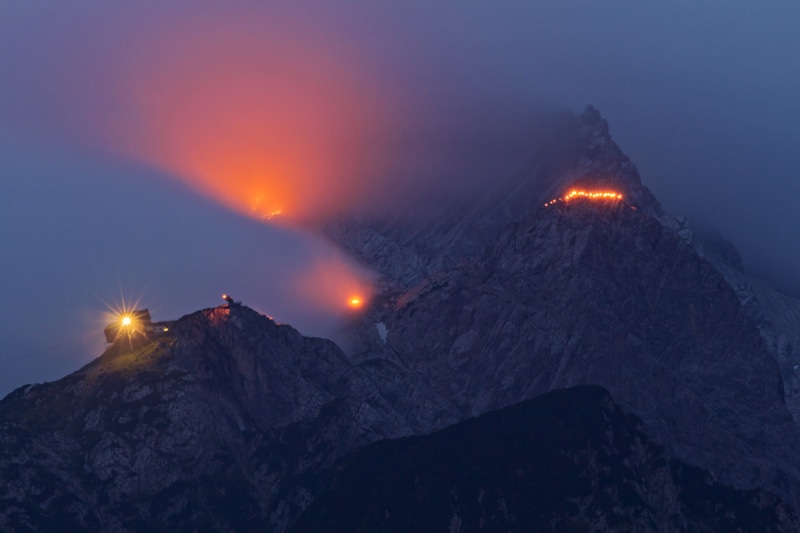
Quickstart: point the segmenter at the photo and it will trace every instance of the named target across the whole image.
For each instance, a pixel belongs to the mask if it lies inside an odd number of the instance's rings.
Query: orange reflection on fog
[[[389,122],[378,91],[368,83],[351,50],[311,32],[254,14],[250,20],[220,17],[182,21],[149,38],[134,54],[120,89],[131,104],[133,121],[121,121],[112,127],[111,136],[118,150],[174,175],[198,191],[243,214],[260,219],[299,221],[327,214],[356,204],[363,180],[369,175],[373,156],[368,146]]]
[[[310,268],[296,276],[293,283],[296,294],[301,298],[316,305],[338,313],[347,309],[360,309],[373,293],[373,283],[370,274],[338,256],[332,256],[322,260],[319,260]]]

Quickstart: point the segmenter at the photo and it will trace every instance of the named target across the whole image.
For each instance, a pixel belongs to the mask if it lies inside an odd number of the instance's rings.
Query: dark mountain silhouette
[[[669,458],[644,432],[640,419],[619,409],[605,390],[592,385],[559,390],[464,422],[430,435],[378,442],[346,459],[330,484],[289,530],[343,532],[372,531],[723,531],[792,531],[800,526],[793,509],[761,490],[739,491],[715,483],[705,471]]]

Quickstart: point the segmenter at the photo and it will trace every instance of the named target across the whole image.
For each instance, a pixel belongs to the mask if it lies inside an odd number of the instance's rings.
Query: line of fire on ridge
[[[543,205],[546,207],[550,206],[560,201],[565,202],[578,199],[584,199],[594,201],[609,201],[616,202],[623,199],[623,195],[617,191],[605,190],[589,190],[571,189],[565,196],[553,199]]]

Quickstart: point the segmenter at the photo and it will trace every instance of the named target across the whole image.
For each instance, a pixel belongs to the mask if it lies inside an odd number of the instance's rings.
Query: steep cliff
[[[783,378],[786,403],[795,420],[800,422],[800,299],[788,295],[777,290],[764,281],[748,275],[743,271],[740,262],[727,260],[717,249],[702,249],[704,253],[723,275],[735,291],[748,317],[756,323],[770,353],[777,362]]]
[[[374,361],[366,371],[356,366],[330,341],[303,337],[295,330],[238,305],[201,311],[178,320],[169,337],[156,341],[121,338],[98,359],[77,372],[57,382],[19,388],[0,402],[0,478],[0,530],[48,529],[163,530],[199,527],[225,530],[282,527],[310,497],[300,478],[325,468],[333,459],[375,440],[423,432],[456,421],[452,409],[411,380],[407,374]]]
[[[779,362],[787,376],[787,362],[768,346],[769,333],[744,306],[728,279],[694,247],[691,228],[684,218],[666,213],[640,180],[635,168],[610,137],[608,124],[592,108],[566,121],[554,156],[539,152],[544,163],[506,183],[498,195],[507,200],[486,202],[476,209],[444,208],[432,222],[396,224],[379,219],[335,223],[329,235],[382,274],[385,289],[359,328],[351,333],[354,357],[377,352],[396,359],[431,384],[441,396],[453,399],[465,417],[519,402],[550,390],[582,384],[604,385],[622,406],[638,414],[654,437],[680,458],[710,470],[718,478],[742,487],[770,486],[800,503],[800,463],[791,445],[800,435],[787,407]],[[597,203],[586,200],[544,206],[545,200],[576,186],[612,188],[625,196],[622,202]],[[416,278],[401,275],[411,269],[419,274]]]
[[[534,214],[507,228],[479,260],[434,277],[390,303],[380,318],[388,330],[386,346],[415,373],[424,376],[441,395],[452,398],[466,417],[513,404],[549,390],[583,384],[599,384],[609,389],[616,400],[642,417],[655,438],[686,460],[704,466],[728,482],[754,486],[775,482],[787,475],[796,480],[797,462],[788,444],[798,437],[797,429],[785,405],[779,368],[768,352],[755,324],[747,318],[734,292],[711,264],[698,257],[690,246],[656,219],[621,206],[571,205]]]
[[[320,230],[355,258],[379,271],[391,287],[408,290],[428,277],[444,269],[457,267],[464,257],[473,257],[481,253],[507,224],[514,222],[549,200],[558,197],[572,184],[581,183],[599,187],[612,186],[623,190],[627,202],[637,206],[642,212],[657,216],[664,212],[653,195],[642,183],[636,168],[610,136],[608,124],[594,107],[590,106],[579,116],[563,112],[543,119],[544,134],[532,144],[530,162],[524,170],[512,176],[492,176],[481,193],[443,205],[434,213],[421,214],[412,208],[380,217],[343,217],[327,222]]]

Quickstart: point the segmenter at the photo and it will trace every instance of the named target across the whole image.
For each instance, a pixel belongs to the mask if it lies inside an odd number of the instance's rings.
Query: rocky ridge
[[[494,179],[479,196],[445,205],[439,213],[420,219],[416,214],[410,219],[403,214],[374,217],[344,217],[330,221],[318,229],[335,243],[361,262],[373,268],[384,276],[383,280],[391,289],[408,290],[440,271],[457,267],[465,258],[478,256],[504,227],[526,215],[546,202],[563,194],[567,185],[586,184],[597,187],[615,187],[624,190],[628,202],[645,213],[655,216],[664,215],[663,210],[655,197],[642,183],[636,167],[611,138],[608,125],[595,108],[590,106],[580,115],[561,113],[546,119],[548,135],[531,146],[531,159],[525,170],[513,176]]]
[[[601,384],[625,408],[642,417],[648,430],[678,458],[708,469],[722,481],[741,487],[769,486],[800,504],[800,465],[791,443],[798,441],[798,429],[786,405],[785,363],[771,346],[768,330],[746,307],[728,278],[698,251],[687,219],[664,212],[609,134],[608,125],[592,107],[565,123],[567,146],[536,160],[529,174],[517,177],[520,183],[497,194],[509,194],[509,201],[488,202],[470,210],[444,209],[434,223],[400,225],[378,219],[333,223],[330,236],[380,272],[387,287],[359,328],[351,333],[353,357],[376,352],[407,366],[430,383],[441,396],[453,398],[463,416],[472,416],[516,403],[554,389],[584,384]],[[615,206],[582,201],[543,207],[544,200],[561,195],[576,184],[621,190],[626,200]],[[417,267],[419,281],[402,274]],[[431,228],[451,227],[443,236]],[[378,325],[387,333],[375,333]]]
[[[379,439],[419,433],[456,421],[453,411],[401,371],[374,363],[366,371],[351,363],[331,341],[303,337],[291,327],[282,325],[239,305],[204,310],[182,318],[172,327],[172,336],[157,341],[121,339],[93,363],[57,382],[19,388],[0,402],[0,477],[0,530],[45,530],[57,524],[59,529],[128,530],[166,530],[199,527],[232,530],[255,527],[282,529],[311,496],[298,478],[323,469],[336,458]]]

